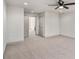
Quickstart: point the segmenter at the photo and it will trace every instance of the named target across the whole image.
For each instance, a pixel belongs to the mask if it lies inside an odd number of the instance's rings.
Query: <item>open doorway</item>
[[[24,38],[26,41],[27,38],[31,39],[29,38],[35,38],[33,39],[40,37],[38,38],[43,38],[44,36],[44,27],[45,29],[44,24],[43,18],[45,18],[40,16],[41,15],[36,15],[35,17],[35,14],[31,15],[27,14],[29,15],[25,15],[24,18]]]
[[[35,36],[35,31],[36,33],[35,29],[36,27],[35,26],[35,22],[36,18],[32,16],[29,16],[29,37]]]

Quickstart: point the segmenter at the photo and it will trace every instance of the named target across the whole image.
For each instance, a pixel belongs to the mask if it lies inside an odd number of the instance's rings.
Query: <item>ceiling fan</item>
[[[47,6],[58,6],[54,9],[63,8],[68,9],[70,8],[66,6],[69,5],[75,5],[75,3],[74,2],[70,3],[66,3],[66,5],[63,0],[59,0],[57,4],[55,5],[51,4]]]

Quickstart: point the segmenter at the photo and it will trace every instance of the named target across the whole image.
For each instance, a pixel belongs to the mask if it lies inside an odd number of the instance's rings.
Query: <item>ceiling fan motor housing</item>
[[[63,2],[62,0],[57,3],[61,6],[65,5],[64,4],[64,0]]]

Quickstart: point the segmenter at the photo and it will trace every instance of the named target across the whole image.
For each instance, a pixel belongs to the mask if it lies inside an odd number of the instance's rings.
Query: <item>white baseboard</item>
[[[60,36],[60,34],[56,35],[50,36],[49,37],[45,37],[45,39],[52,38]]]
[[[3,54],[4,54],[6,49],[7,43],[3,49]]]
[[[71,37],[66,35],[60,34],[56,35],[50,36],[49,37],[45,37],[45,39],[52,38],[60,36],[72,39],[75,39],[75,37]]]
[[[9,42],[8,41],[7,46],[10,45],[16,45],[22,42],[24,42],[24,40],[19,40],[21,41]]]
[[[68,38],[75,39],[75,37],[73,37],[66,35],[60,34],[60,36],[67,37]]]

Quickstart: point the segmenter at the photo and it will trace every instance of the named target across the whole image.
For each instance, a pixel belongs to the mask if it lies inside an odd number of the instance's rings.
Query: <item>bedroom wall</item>
[[[11,6],[8,5],[8,42],[10,42],[23,41],[24,39],[24,9],[20,7],[13,6],[9,5]]]
[[[66,36],[73,37],[74,39],[75,35],[75,13],[73,12],[71,13],[65,13],[61,15],[61,34]]]
[[[74,12],[70,12],[69,14],[69,12],[61,13],[51,11],[47,11],[39,14],[39,19],[38,17],[39,21],[39,35],[45,37],[49,37],[57,35],[61,35],[59,34],[71,37],[74,37],[75,35],[75,27],[74,29],[75,25],[75,16]]]
[[[35,20],[36,29],[36,33],[34,34],[39,35],[39,16],[36,16],[36,22]]]
[[[59,30],[60,32],[59,25],[59,13],[54,12],[50,11],[49,12],[45,12],[45,37],[49,37],[57,35],[59,35]]]
[[[5,0],[3,0],[3,18],[4,16],[3,21],[3,52],[4,52],[6,47],[7,41],[7,5]]]

